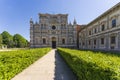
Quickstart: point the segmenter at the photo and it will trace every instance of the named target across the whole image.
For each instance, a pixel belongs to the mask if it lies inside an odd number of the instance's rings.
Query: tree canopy
[[[19,34],[16,34],[13,36],[9,33],[7,31],[3,31],[0,35],[0,44],[3,44],[8,46],[8,48],[18,47],[19,48],[27,47],[28,46],[28,42],[24,37]]]
[[[13,47],[13,39],[12,35],[11,35],[6,31],[5,31],[1,33],[3,41],[3,44],[7,45],[9,47]]]
[[[16,47],[26,47],[28,42],[27,41],[26,39],[19,34],[15,34],[13,37],[14,45]]]
[[[0,46],[2,43],[2,35],[0,33]]]

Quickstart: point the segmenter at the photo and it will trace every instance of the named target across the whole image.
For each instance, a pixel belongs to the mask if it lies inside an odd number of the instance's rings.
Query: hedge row
[[[102,52],[86,51],[75,50],[73,49],[59,48],[58,51],[65,60],[69,66],[70,66],[73,71],[78,77],[79,80],[120,80],[120,55],[115,53]]]

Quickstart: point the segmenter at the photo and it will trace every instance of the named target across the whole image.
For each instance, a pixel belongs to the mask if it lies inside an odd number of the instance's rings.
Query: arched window
[[[91,45],[91,40],[89,40],[89,45]]]
[[[105,29],[105,24],[102,24],[101,27],[101,31],[104,31]]]
[[[101,45],[104,45],[104,38],[101,38]]]
[[[116,27],[116,19],[113,19],[112,22],[112,28],[115,27]]]
[[[115,36],[111,36],[111,44],[115,44],[116,43],[116,39]]]

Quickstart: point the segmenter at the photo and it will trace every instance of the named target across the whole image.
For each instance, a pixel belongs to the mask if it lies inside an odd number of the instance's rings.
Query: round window
[[[57,28],[54,26],[52,26],[52,29],[55,30]]]

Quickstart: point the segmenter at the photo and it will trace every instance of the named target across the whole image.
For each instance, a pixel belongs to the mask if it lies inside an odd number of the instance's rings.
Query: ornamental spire
[[[33,21],[31,17],[30,19],[30,23],[33,23]]]
[[[74,17],[73,25],[76,25],[77,23],[75,18]]]

